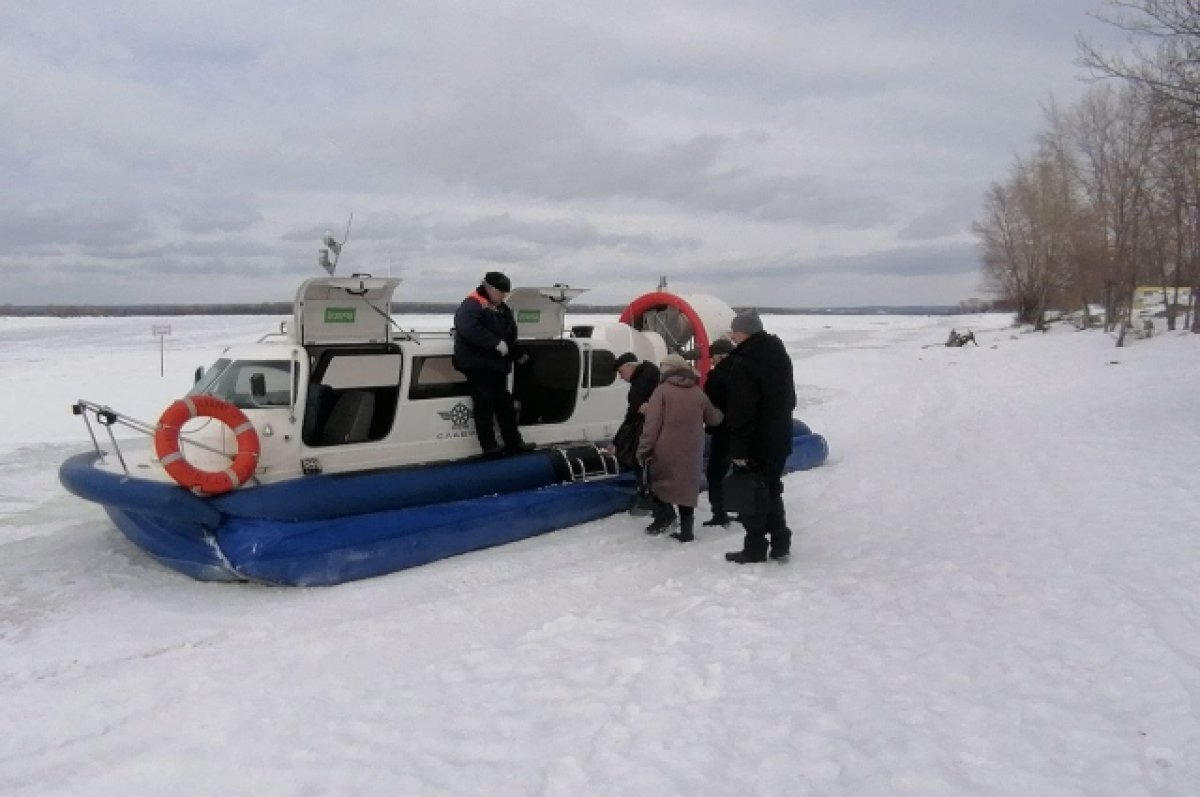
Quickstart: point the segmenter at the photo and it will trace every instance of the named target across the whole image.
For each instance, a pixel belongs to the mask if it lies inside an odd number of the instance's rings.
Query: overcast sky
[[[306,2],[74,2],[41,0],[7,8],[0,38],[0,234],[0,304],[289,301],[301,279],[322,274],[315,262],[322,232],[354,222],[338,270],[403,276],[397,299],[456,301],[488,270],[503,270],[517,283],[591,287],[580,302],[624,303],[665,277],[677,293],[714,293],[732,304],[778,306],[950,303],[981,294],[978,255],[970,229],[989,183],[1005,177],[1015,155],[1030,153],[1049,98],[1070,105],[1086,90],[1076,60],[1075,35],[1112,36],[1087,13],[1103,10],[1103,0],[756,0],[514,2],[445,0]]]

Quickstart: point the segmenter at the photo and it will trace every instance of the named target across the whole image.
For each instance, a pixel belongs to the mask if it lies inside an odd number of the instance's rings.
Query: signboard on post
[[[166,324],[156,324],[152,326],[152,334],[159,336],[160,346],[160,377],[164,376],[164,345],[165,337],[171,334],[171,326]]]

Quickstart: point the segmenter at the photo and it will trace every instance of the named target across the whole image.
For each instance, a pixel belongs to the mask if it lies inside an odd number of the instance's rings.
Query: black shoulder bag
[[[636,456],[644,420],[643,416],[639,413],[636,421],[623,423],[618,429],[612,440],[615,456],[619,464],[624,468],[630,469],[638,467]]]
[[[761,475],[752,469],[734,466],[722,483],[724,498],[724,505],[727,512],[742,514],[760,514],[765,512],[769,505],[768,489]]]

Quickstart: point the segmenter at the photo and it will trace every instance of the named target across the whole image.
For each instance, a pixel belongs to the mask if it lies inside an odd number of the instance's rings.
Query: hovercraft
[[[90,433],[94,449],[71,457],[60,466],[60,480],[69,492],[101,505],[121,532],[158,562],[198,579],[292,585],[326,585],[375,576],[609,516],[630,508],[636,485],[605,448],[625,415],[627,388],[612,365],[626,350],[657,363],[670,351],[689,353],[703,377],[708,371],[708,344],[727,329],[734,311],[715,297],[652,292],[630,303],[618,322],[566,328],[565,307],[583,290],[566,287],[518,288],[507,299],[518,323],[521,360],[510,377],[522,435],[536,450],[498,459],[480,457],[467,381],[452,365],[453,332],[404,330],[389,313],[399,279],[359,275],[308,279],[297,290],[292,319],[256,343],[229,346],[197,379],[187,395],[169,404],[157,423],[147,423],[86,399],[72,405]],[[826,441],[796,420],[790,470],[819,466],[827,454]],[[116,426],[133,428],[145,437],[117,440]]]

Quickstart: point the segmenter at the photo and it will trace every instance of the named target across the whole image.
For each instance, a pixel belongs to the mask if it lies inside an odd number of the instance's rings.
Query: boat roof
[[[398,338],[408,338],[410,333],[399,328],[391,318],[390,309],[395,291],[401,280],[393,277],[379,278],[366,274],[355,274],[348,277],[318,277],[305,280],[297,290],[291,331],[295,341],[303,345],[341,345],[389,343]],[[559,284],[550,286],[522,286],[511,292],[507,300],[517,322],[519,337],[523,339],[547,339],[561,337],[565,330],[565,308],[568,303],[587,290]]]

